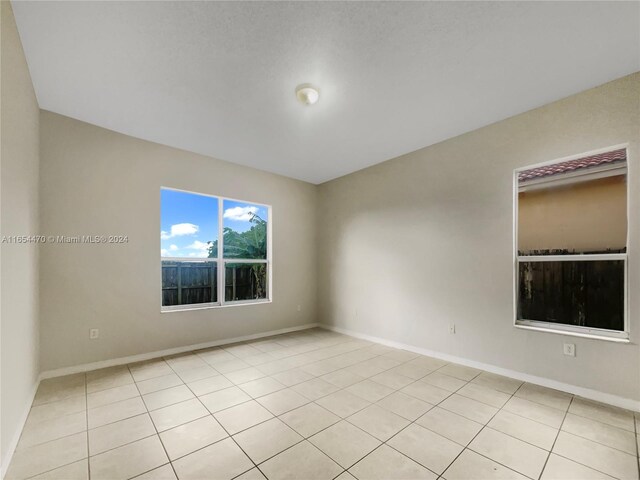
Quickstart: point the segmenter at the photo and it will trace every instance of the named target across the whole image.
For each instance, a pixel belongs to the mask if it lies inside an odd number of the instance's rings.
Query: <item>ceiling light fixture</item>
[[[301,84],[295,89],[297,99],[302,103],[306,105],[312,105],[316,103],[319,99],[319,90],[315,87],[310,84]]]

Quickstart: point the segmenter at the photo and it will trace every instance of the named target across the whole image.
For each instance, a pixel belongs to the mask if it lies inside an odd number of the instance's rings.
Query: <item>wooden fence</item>
[[[167,306],[217,302],[217,262],[162,261],[162,305]],[[266,264],[227,263],[225,270],[225,302],[266,298]]]
[[[531,262],[521,261],[519,265],[518,302],[518,319],[533,320],[622,331],[624,330],[624,260],[609,260],[607,261],[565,261]]]
[[[188,262],[162,261],[162,305],[167,306],[217,302],[217,262]]]

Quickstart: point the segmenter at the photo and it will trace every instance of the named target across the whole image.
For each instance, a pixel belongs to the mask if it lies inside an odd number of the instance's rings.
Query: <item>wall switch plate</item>
[[[564,355],[575,357],[575,344],[566,344],[566,342],[563,346],[563,351]]]
[[[99,338],[99,329],[90,329],[89,336],[90,339],[95,339]]]
[[[297,307],[297,311],[300,312],[301,310],[301,305],[298,305]]]
[[[449,332],[450,334],[454,334],[456,333],[455,328],[455,324],[449,324]]]

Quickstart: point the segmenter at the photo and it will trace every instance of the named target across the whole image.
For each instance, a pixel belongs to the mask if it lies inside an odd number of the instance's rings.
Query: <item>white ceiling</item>
[[[137,137],[312,182],[319,183],[420,148],[640,70],[640,3],[408,2],[300,2],[13,2],[14,11],[41,108]],[[294,87],[307,81],[319,85],[322,99],[310,108],[296,102]]]

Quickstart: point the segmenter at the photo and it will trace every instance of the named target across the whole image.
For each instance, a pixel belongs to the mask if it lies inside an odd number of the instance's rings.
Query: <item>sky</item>
[[[161,189],[161,257],[208,257],[207,242],[218,239],[218,202],[223,201],[223,227],[228,227],[238,232],[242,232],[251,228],[251,213],[255,213],[263,219],[268,221],[268,211],[266,206],[229,200],[222,200],[209,196],[166,189]]]

